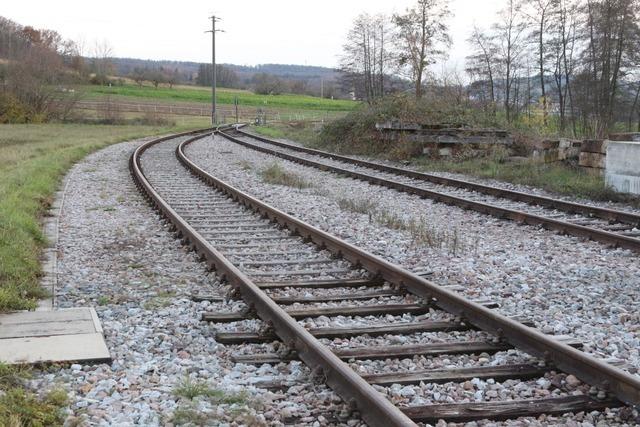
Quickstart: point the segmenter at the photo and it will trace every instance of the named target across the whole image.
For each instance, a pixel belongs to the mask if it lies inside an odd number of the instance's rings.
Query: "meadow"
[[[237,96],[239,106],[260,107],[274,109],[281,109],[303,111],[307,110],[341,112],[351,111],[359,103],[348,100],[335,100],[304,95],[289,94],[269,95],[260,95],[244,90],[217,88],[217,102],[222,105],[233,105]],[[151,100],[159,102],[188,102],[211,103],[211,89],[206,87],[186,86],[182,85],[171,88],[167,86],[161,86],[157,88],[147,85],[124,84],[109,86],[84,85],[77,88],[84,94],[86,99],[99,99],[108,96],[112,97],[116,100],[121,98],[129,100]]]

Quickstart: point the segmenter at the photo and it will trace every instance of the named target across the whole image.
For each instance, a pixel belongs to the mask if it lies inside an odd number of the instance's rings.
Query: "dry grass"
[[[340,208],[346,211],[368,215],[370,221],[391,229],[408,232],[411,236],[413,245],[425,245],[434,248],[442,249],[455,256],[468,251],[472,249],[472,246],[467,244],[462,240],[457,227],[449,230],[442,230],[431,225],[428,217],[421,217],[418,219],[412,217],[406,218],[379,206],[376,202],[368,199],[346,198],[339,198],[336,202]]]
[[[275,162],[260,172],[263,181],[270,184],[286,186],[302,189],[312,187],[312,184],[293,172],[290,172],[283,168],[280,163]]]

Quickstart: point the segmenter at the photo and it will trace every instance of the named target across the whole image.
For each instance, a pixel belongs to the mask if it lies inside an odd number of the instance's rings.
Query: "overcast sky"
[[[317,1],[283,0],[258,1],[238,0],[215,1],[187,0],[180,1],[120,0],[97,2],[70,0],[43,1],[7,0],[3,4],[0,14],[23,25],[54,29],[67,38],[84,41],[89,50],[96,40],[107,40],[113,50],[114,56],[153,59],[183,60],[203,62],[210,60],[210,36],[203,32],[211,27],[207,17],[214,13],[222,18],[218,26],[226,31],[217,35],[217,62],[245,65],[269,63],[336,66],[343,42],[352,21],[360,12],[379,13],[401,12],[414,1],[408,0],[329,0]],[[463,67],[468,48],[465,41],[473,25],[489,26],[506,0],[450,0],[450,8],[454,14],[450,22],[451,33],[454,43],[447,66]]]

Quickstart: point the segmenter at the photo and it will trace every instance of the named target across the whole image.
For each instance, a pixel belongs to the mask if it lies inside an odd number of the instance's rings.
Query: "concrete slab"
[[[606,184],[613,187],[616,191],[640,195],[640,142],[630,141],[609,141],[607,148],[606,163]]]
[[[29,364],[51,362],[110,362],[111,358],[103,336],[103,331],[94,309],[90,308],[75,308],[53,311],[43,311],[21,312],[0,315],[0,361],[10,364]]]

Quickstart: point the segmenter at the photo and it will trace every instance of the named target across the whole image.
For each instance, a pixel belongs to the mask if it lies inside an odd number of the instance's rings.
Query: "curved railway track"
[[[640,252],[640,214],[592,206],[450,178],[415,171],[348,157],[277,141],[250,133],[233,127],[221,133],[226,138],[245,147],[308,166],[362,180],[371,183],[437,201],[525,224],[539,226],[552,230]]]
[[[203,320],[229,323],[257,315],[268,326],[260,331],[238,331],[217,334],[218,342],[229,344],[280,341],[288,351],[237,355],[236,362],[261,364],[300,359],[311,369],[313,378],[320,378],[356,409],[371,426],[406,426],[421,422],[501,419],[596,410],[640,402],[640,379],[580,351],[578,343],[565,337],[551,337],[489,308],[490,302],[469,300],[456,293],[455,288],[443,287],[341,240],[258,200],[209,174],[188,157],[186,148],[191,142],[208,136],[210,132],[196,135],[182,134],[148,142],[136,149],[130,160],[131,172],[140,190],[187,244],[224,280],[230,283],[249,309],[238,313],[204,313]],[[597,397],[589,394],[575,395],[558,387],[550,397],[518,400],[486,400],[481,402],[396,406],[379,390],[392,384],[461,383],[475,378],[530,383],[552,371],[571,373],[599,390]],[[352,368],[367,360],[395,360],[416,356],[464,361],[457,368],[383,372],[360,375]],[[344,316],[346,323],[337,327],[304,327],[320,316]],[[478,354],[502,354],[511,355],[500,364],[476,363]],[[403,337],[405,344],[381,345],[375,337],[392,335]]]

